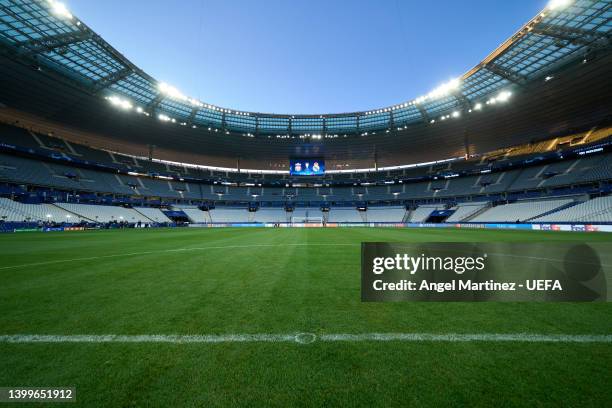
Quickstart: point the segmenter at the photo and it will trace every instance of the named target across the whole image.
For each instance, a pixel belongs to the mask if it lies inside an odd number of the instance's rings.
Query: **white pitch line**
[[[75,258],[68,259],[47,261],[32,263],[7,266],[0,267],[0,270],[14,269],[26,267],[52,265],[52,264],[76,262],[94,260],[123,257],[157,254],[164,253],[190,251],[198,251],[214,249],[233,249],[248,248],[265,247],[320,246],[360,246],[360,243],[295,243],[285,244],[282,243],[278,244],[260,244],[238,245],[199,247],[169,249],[165,249],[153,251],[147,251],[127,253]]]
[[[352,342],[361,341],[387,341],[422,342],[529,342],[533,343],[548,342],[573,343],[612,343],[612,335],[579,335],[557,334],[502,333],[488,333],[466,334],[449,333],[445,334],[423,333],[367,333],[363,334],[332,334],[322,335],[318,338],[322,341],[348,341]]]
[[[305,344],[316,342],[427,342],[495,342],[518,343],[612,343],[612,335],[533,334],[527,333],[483,333],[469,334],[447,333],[443,334],[429,333],[394,333],[328,334],[299,333],[295,334],[240,334],[198,335],[48,335],[25,334],[0,335],[0,343],[26,344],[39,343],[173,343],[177,344],[198,343],[243,343],[266,342],[276,343],[283,342]]]

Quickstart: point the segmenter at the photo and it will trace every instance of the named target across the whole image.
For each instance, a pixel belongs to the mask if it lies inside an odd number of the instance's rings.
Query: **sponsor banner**
[[[63,230],[66,231],[82,231],[86,229],[83,227],[64,227]]]
[[[384,223],[370,222],[368,223],[327,223],[324,227],[333,228],[339,227],[346,228],[356,227],[399,228],[450,228],[473,229],[499,229],[522,230],[561,231],[590,232],[612,232],[612,225],[572,224],[526,224],[504,223],[492,223],[488,224],[470,223],[459,224],[447,223]],[[190,227],[207,227],[212,228],[235,227],[265,227],[270,228],[274,227],[291,228],[318,228],[324,225],[320,223],[216,223],[202,224],[189,224]]]
[[[485,224],[485,228],[500,229],[514,229],[525,230],[529,230],[533,229],[531,224],[518,224],[500,223],[496,223],[494,224]]]
[[[551,231],[564,231],[587,232],[612,232],[612,225],[604,225],[582,224],[533,224],[532,226],[534,230]]]
[[[480,229],[485,228],[485,225],[483,224],[471,223],[469,224],[453,224],[454,227],[459,228],[476,229]]]
[[[612,243],[550,242],[508,243],[362,243],[361,278],[361,299],[365,302],[432,301],[531,301],[536,302],[553,301],[591,302],[612,300]]]
[[[454,226],[452,225],[454,224],[436,223],[406,223],[408,224],[403,224],[408,227],[429,228],[446,228]]]

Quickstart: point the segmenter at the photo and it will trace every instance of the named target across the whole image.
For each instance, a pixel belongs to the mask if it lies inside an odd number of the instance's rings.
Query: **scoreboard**
[[[306,176],[313,175],[325,175],[325,161],[322,159],[305,158],[303,159],[295,158],[290,160],[290,175],[302,175]]]

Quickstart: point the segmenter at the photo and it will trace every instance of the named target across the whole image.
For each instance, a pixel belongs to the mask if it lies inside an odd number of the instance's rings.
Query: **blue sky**
[[[480,61],[546,5],[546,0],[467,0],[463,1],[365,0],[346,1],[342,0],[178,0],[173,2],[150,0],[65,0],[71,11],[137,65],[157,79],[175,86],[185,94],[219,106],[248,111],[283,113],[333,113],[366,110],[400,103],[426,93],[438,85],[462,74]]]

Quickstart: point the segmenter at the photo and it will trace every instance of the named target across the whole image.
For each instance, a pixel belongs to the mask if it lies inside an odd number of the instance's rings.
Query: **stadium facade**
[[[238,111],[197,100],[145,73],[56,1],[0,1],[0,74],[3,82],[0,97],[0,212],[4,226],[13,223],[66,225],[113,224],[168,224],[185,221],[194,224],[320,223],[337,224],[390,223],[534,224],[543,229],[555,225],[609,225],[612,221],[610,148],[612,131],[612,58],[610,39],[611,4],[607,1],[553,2],[472,69],[424,95],[386,107],[353,113],[309,115],[285,115]],[[297,176],[289,173],[290,159],[322,159],[328,169],[323,175]]]

